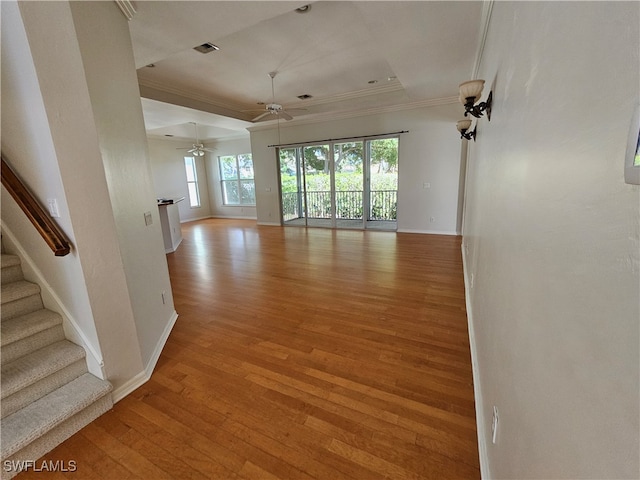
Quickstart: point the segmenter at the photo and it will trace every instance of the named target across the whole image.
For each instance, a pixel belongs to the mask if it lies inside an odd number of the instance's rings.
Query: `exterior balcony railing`
[[[395,221],[397,217],[397,190],[376,190],[370,192],[369,214],[367,220]],[[347,220],[358,220],[364,217],[364,191],[335,191],[336,218]],[[331,218],[331,191],[306,191],[306,212],[308,218]],[[300,192],[284,192],[282,199],[284,220],[288,221],[298,218],[304,218],[304,206],[305,196]]]

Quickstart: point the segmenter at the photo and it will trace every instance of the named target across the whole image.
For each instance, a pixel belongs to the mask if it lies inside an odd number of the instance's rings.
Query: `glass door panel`
[[[340,228],[363,228],[364,172],[363,173],[364,159],[363,141],[357,142],[337,143],[333,145],[333,149],[335,188],[335,216],[336,226]]]
[[[398,156],[398,138],[386,138],[368,141],[369,171],[369,190],[367,228],[395,229],[397,218]]]
[[[283,225],[301,225],[340,228],[370,228],[395,230],[397,221],[398,145],[398,137],[378,139],[291,147],[278,149],[282,218]]]
[[[332,214],[333,208],[331,190],[331,167],[330,150],[328,145],[316,145],[302,147],[302,154],[304,189],[306,200],[306,207],[307,225],[312,226],[332,226]]]
[[[279,150],[281,197],[282,219],[284,224],[299,225],[306,225],[305,204],[305,199],[303,189],[303,179],[299,154],[299,148],[288,148]]]

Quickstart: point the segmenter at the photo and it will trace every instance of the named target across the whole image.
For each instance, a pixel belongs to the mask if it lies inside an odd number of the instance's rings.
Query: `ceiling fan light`
[[[195,150],[193,153],[194,156],[204,156],[204,151],[200,150]]]
[[[484,86],[485,80],[471,80],[462,83],[459,85],[460,91],[460,99],[461,103],[466,104],[466,99],[471,97],[475,100],[480,97]]]

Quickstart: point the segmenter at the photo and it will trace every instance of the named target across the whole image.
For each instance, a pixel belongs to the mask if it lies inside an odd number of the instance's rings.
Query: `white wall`
[[[62,313],[66,309],[65,321],[77,325],[78,332],[68,331],[75,341],[96,352],[97,358],[93,359],[88,355],[89,361],[95,360],[98,365],[92,365],[92,373],[102,377],[99,364],[103,361],[86,284],[85,283],[82,260],[70,215],[65,190],[56,158],[56,151],[53,145],[45,108],[27,38],[16,2],[2,2],[2,54],[2,151],[16,173],[20,176],[42,205],[46,205],[48,199],[56,199],[61,217],[55,220],[75,248],[66,257],[55,257],[4,188],[2,190],[2,203],[3,241],[7,251],[18,254],[20,246],[29,252],[29,258],[38,265],[41,274],[56,293],[62,308],[51,304],[46,306]],[[28,280],[37,282],[39,277],[28,269],[28,263],[23,261],[23,269]],[[10,245],[10,235],[15,235],[17,245]]]
[[[276,127],[267,128],[257,127],[251,128],[251,143],[256,174],[257,206],[258,222],[264,224],[279,223],[279,204],[276,155],[274,149],[267,146],[272,144],[311,141],[352,136],[374,135],[405,130],[410,132],[400,136],[398,169],[399,173],[398,212],[398,231],[424,233],[456,234],[460,161],[460,140],[454,124],[462,114],[462,108],[458,103],[436,106],[300,125],[289,126],[281,121],[279,141]],[[422,188],[424,183],[432,185],[429,189]]]
[[[131,304],[97,134],[88,88],[82,70],[82,61],[68,4],[63,2],[21,2],[20,11],[14,2],[2,2],[2,66],[3,128],[2,147],[17,172],[44,203],[48,197],[57,199],[61,215],[59,223],[70,238],[73,247],[72,254],[62,258],[54,257],[3,191],[2,219],[29,254],[94,349],[102,354],[106,376],[118,388],[137,375],[143,368]]]
[[[184,201],[177,203],[181,222],[191,221],[211,217],[211,211],[209,198],[210,194],[207,180],[208,176],[206,157],[214,154],[206,153],[204,157],[196,157],[196,165],[200,195],[201,206],[194,208],[190,207],[187,185],[186,173],[184,163],[185,150],[176,150],[185,146],[185,142],[153,138],[149,138],[148,141],[153,181],[153,185],[156,198],[176,198],[185,197]]]
[[[223,202],[218,163],[218,156],[251,153],[251,144],[248,135],[246,137],[224,140],[207,142],[205,146],[215,152],[207,152],[204,157],[196,158],[201,201],[201,208],[191,208],[187,199],[178,204],[181,222],[213,217],[220,218],[239,218],[256,219],[256,207],[246,206],[224,206]],[[186,177],[182,152],[175,149],[184,146],[186,142],[153,138],[149,138],[148,142],[151,161],[154,188],[157,197],[179,197],[184,196],[188,199]]]
[[[209,184],[209,197],[213,217],[240,218],[256,219],[256,207],[248,206],[224,206],[223,199],[218,162],[218,156],[245,154],[251,152],[251,143],[248,134],[246,137],[219,141],[214,143],[208,143],[207,146],[215,150],[215,153],[208,154],[206,157],[207,173],[207,180]]]
[[[118,240],[137,331],[140,351],[147,374],[150,374],[176,318],[155,193],[153,189],[151,169],[133,54],[127,21],[113,2],[69,2],[71,10],[84,70],[113,212]],[[153,224],[146,225],[145,212],[152,212]]]
[[[492,121],[480,120],[476,143],[470,142],[464,227],[465,262],[469,315],[473,325],[478,411],[485,474],[491,478],[639,478],[639,320],[640,316],[639,187],[623,183],[624,156],[631,114],[639,99],[640,72],[639,53],[640,4],[636,2],[495,2],[479,76],[495,87]],[[491,406],[499,408],[499,431],[495,446],[490,441]]]

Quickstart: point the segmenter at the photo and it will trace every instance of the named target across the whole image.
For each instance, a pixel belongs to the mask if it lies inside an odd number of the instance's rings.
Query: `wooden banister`
[[[1,170],[0,172],[2,184],[14,199],[56,256],[63,256],[70,253],[70,245],[68,240],[64,234],[54,222],[35,198],[10,168],[5,159],[4,155],[1,155]]]

